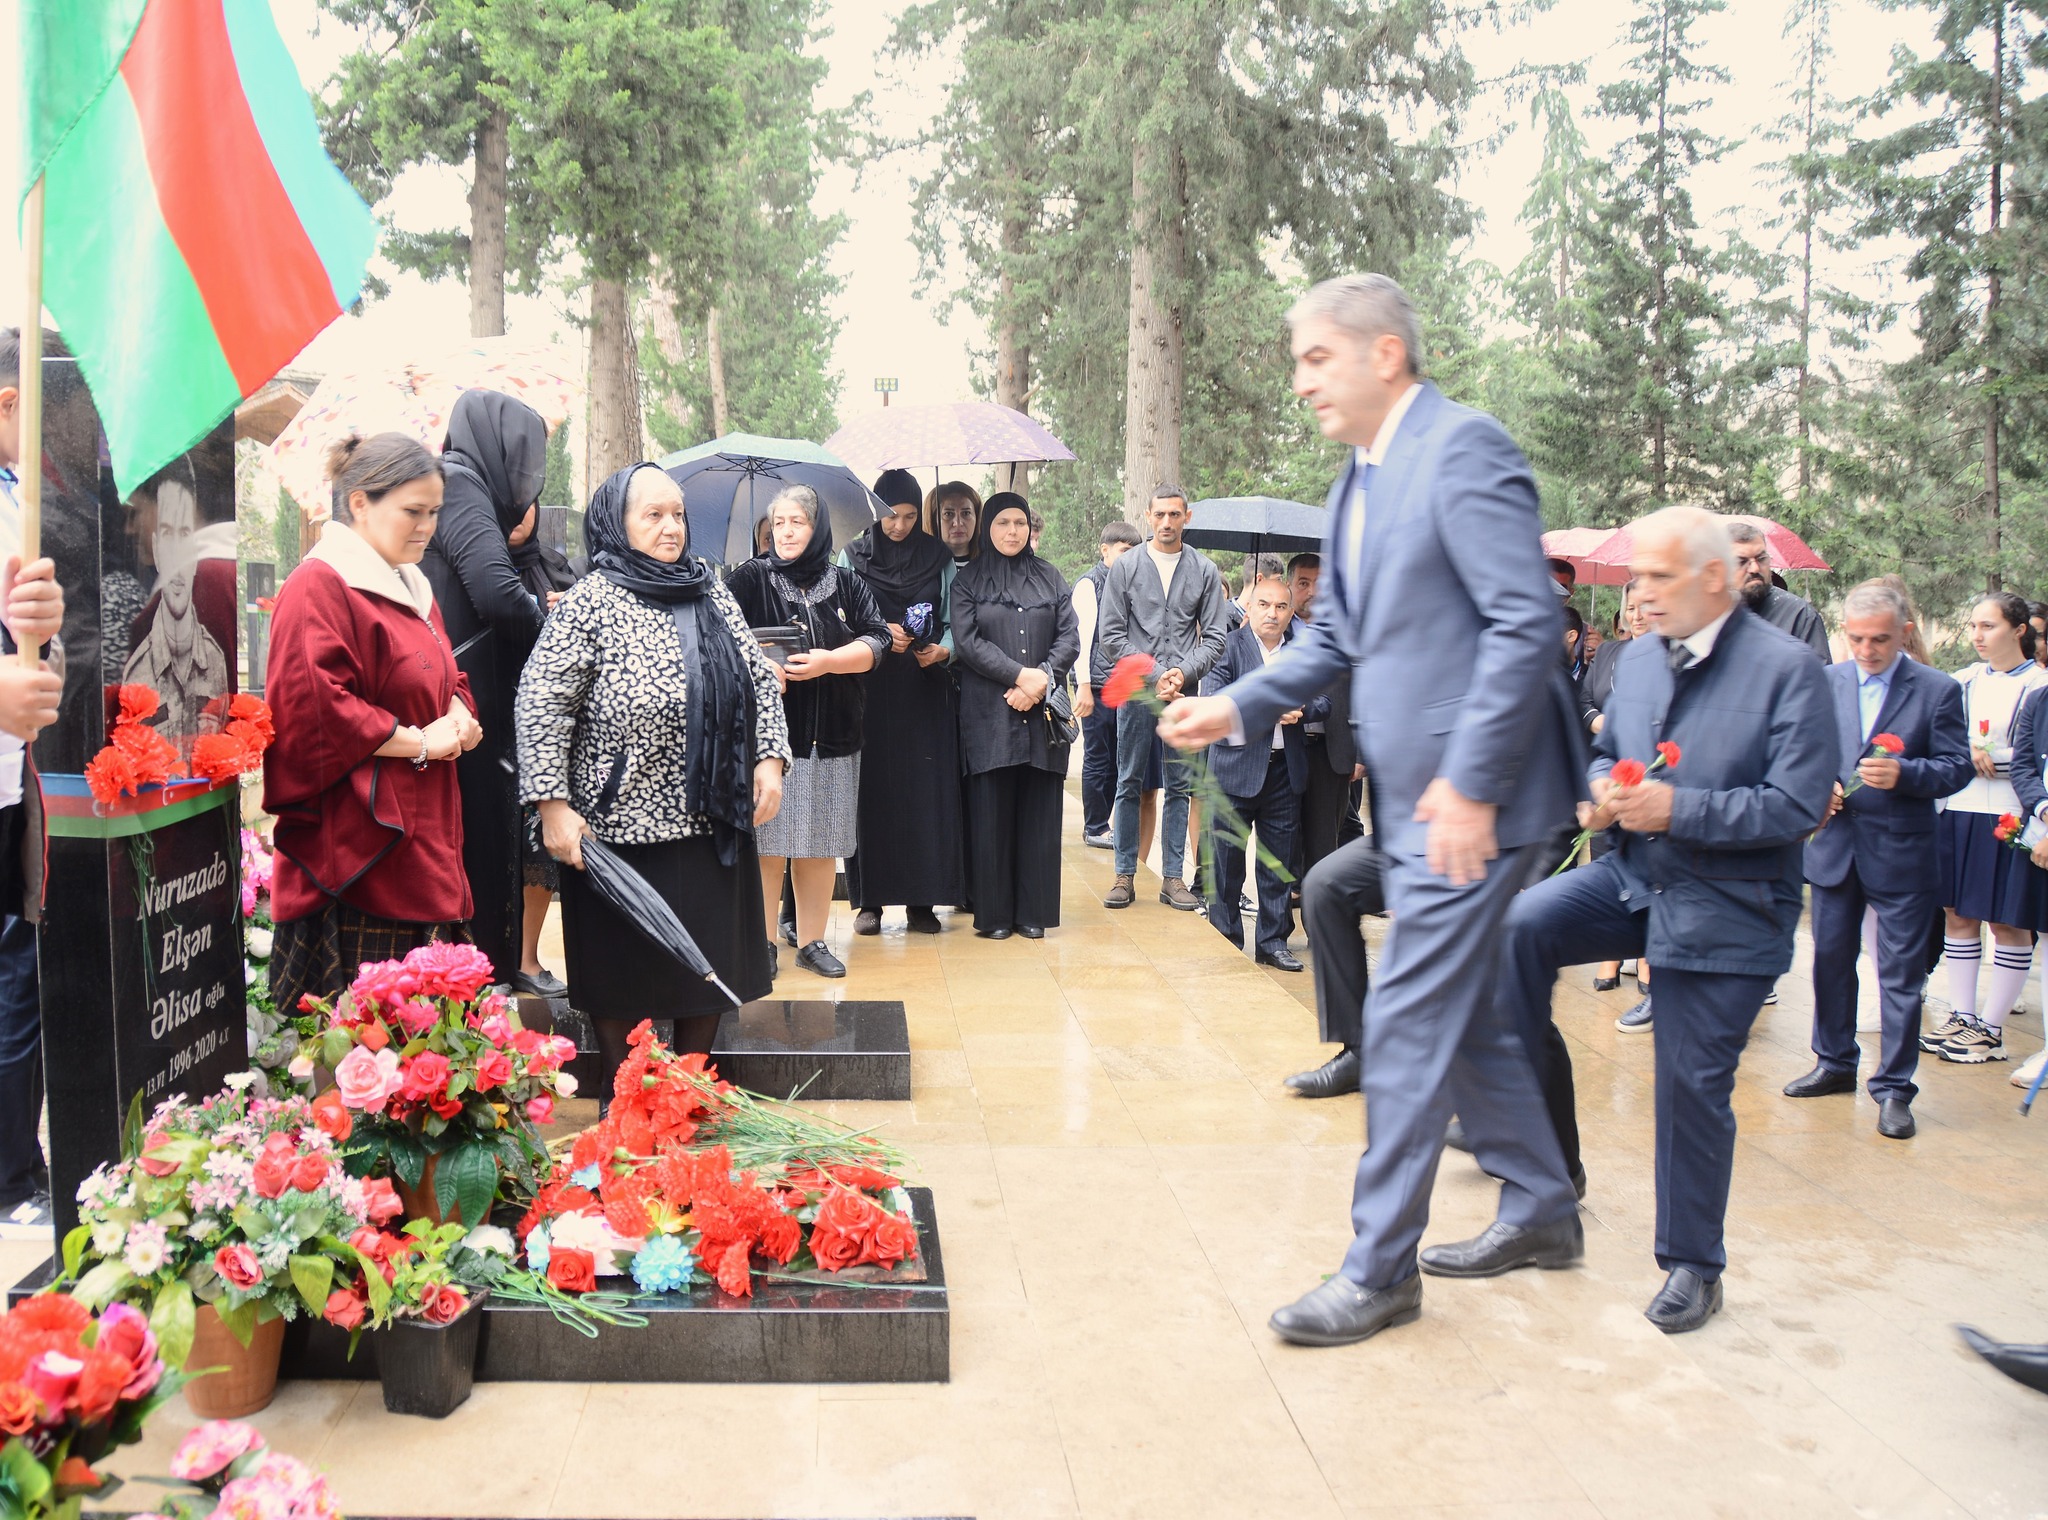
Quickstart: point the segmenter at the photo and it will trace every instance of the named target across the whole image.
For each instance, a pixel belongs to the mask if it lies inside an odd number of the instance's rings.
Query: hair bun
[[[339,478],[356,452],[364,442],[363,434],[352,433],[331,445],[325,457],[325,477],[331,481]]]

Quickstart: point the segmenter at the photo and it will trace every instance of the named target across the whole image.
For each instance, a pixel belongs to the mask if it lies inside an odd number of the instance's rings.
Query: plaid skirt
[[[318,913],[302,919],[276,924],[270,968],[270,987],[276,1008],[286,1017],[296,1013],[302,996],[331,1000],[348,988],[364,963],[400,959],[414,949],[435,941],[468,942],[471,938],[466,923],[410,923],[372,916],[337,900]]]

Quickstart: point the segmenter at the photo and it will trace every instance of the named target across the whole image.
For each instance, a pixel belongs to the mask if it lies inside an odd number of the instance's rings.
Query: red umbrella
[[[1581,586],[1614,586],[1626,584],[1629,576],[1625,563],[1619,565],[1595,560],[1589,556],[1614,536],[1616,529],[1580,527],[1555,530],[1542,534],[1542,544],[1546,556],[1568,560],[1573,566],[1577,584]]]
[[[1771,567],[1776,570],[1827,570],[1831,567],[1793,531],[1767,518],[1745,514],[1730,514],[1730,520],[1752,524],[1764,533]],[[1589,562],[1601,565],[1626,567],[1633,558],[1633,544],[1630,529],[1616,529],[1603,543],[1594,547],[1586,556]]]

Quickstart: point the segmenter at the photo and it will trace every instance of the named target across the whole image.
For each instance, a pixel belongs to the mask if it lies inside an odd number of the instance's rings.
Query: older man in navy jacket
[[[1785,1086],[1785,1095],[1799,1099],[1854,1091],[1859,1050],[1855,1031],[1861,925],[1866,905],[1875,908],[1882,1009],[1881,1053],[1867,1088],[1879,1107],[1878,1130],[1890,1139],[1912,1137],[1926,925],[1936,909],[1936,801],[1961,789],[1974,773],[1960,686],[1951,676],[1911,661],[1902,650],[1911,612],[1903,594],[1874,580],[1852,589],[1844,603],[1844,630],[1854,657],[1828,669],[1837,738],[1838,780],[1825,826],[1806,845],[1804,863],[1812,895],[1815,1070]]]
[[[1696,1329],[1722,1304],[1723,1226],[1737,1134],[1730,1098],[1740,1053],[1773,981],[1789,968],[1802,901],[1801,844],[1825,816],[1837,769],[1837,739],[1824,670],[1807,648],[1742,607],[1726,520],[1699,508],[1671,506],[1633,525],[1637,599],[1659,636],[1634,640],[1619,661],[1591,771],[1590,826],[1620,825],[1620,846],[1588,867],[1551,878],[1523,894],[1507,918],[1501,998],[1532,1052],[1545,1037],[1556,973],[1561,966],[1647,955],[1656,967],[1655,1080],[1656,1256],[1669,1275],[1646,1315],[1667,1334]],[[1674,745],[1677,758],[1642,779],[1629,778]],[[1457,1269],[1438,1249],[1422,1256],[1424,1271]]]
[[[1271,730],[1248,735],[1243,743],[1222,742],[1209,751],[1208,766],[1244,823],[1256,830],[1262,854],[1255,871],[1258,895],[1255,961],[1294,973],[1304,968],[1286,945],[1294,926],[1288,883],[1265,857],[1284,864],[1294,858],[1310,764],[1304,722],[1326,718],[1331,700],[1325,695],[1284,714]],[[1275,659],[1294,638],[1291,594],[1284,580],[1269,577],[1258,580],[1247,594],[1247,622],[1227,635],[1221,657],[1203,680],[1202,693],[1212,695]],[[1206,820],[1216,876],[1208,913],[1211,922],[1233,945],[1243,948],[1243,926],[1239,903],[1250,839],[1235,840],[1220,829],[1213,817]]]

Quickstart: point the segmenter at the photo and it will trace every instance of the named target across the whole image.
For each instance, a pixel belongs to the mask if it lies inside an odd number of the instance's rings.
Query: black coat
[[[1022,764],[1064,775],[1070,746],[1053,743],[1051,724],[1043,702],[1019,714],[1003,698],[1024,668],[1048,667],[1054,686],[1063,686],[1079,653],[1078,625],[1066,585],[1050,566],[1039,560],[1040,569],[1058,589],[1034,606],[975,601],[971,593],[963,596],[963,577],[954,582],[952,624],[956,664],[959,670],[961,743],[965,773],[975,775]]]
[[[855,573],[834,567],[831,596],[813,605],[790,602],[775,587],[771,565],[762,558],[746,560],[732,570],[726,584],[752,628],[797,624],[806,627],[811,649],[832,650],[865,638],[879,652],[888,648],[892,637],[869,588]],[[863,676],[831,673],[808,681],[790,681],[783,697],[792,754],[798,759],[825,758],[861,753],[864,717]]]

